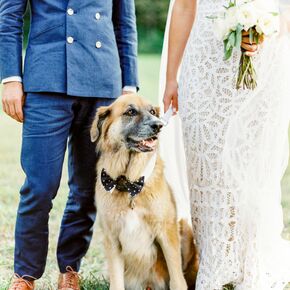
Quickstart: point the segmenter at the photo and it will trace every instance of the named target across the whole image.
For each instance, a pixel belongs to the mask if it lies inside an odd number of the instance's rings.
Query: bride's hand
[[[262,44],[264,40],[264,38],[262,37],[260,37],[258,45],[255,41],[251,43],[249,35],[249,32],[244,31],[243,34],[242,42],[241,46],[245,51],[246,49],[246,55],[251,57],[256,55],[259,49],[260,44]]]
[[[176,80],[172,80],[174,81],[167,81],[166,85],[165,90],[163,101],[164,105],[164,112],[166,112],[169,108],[171,104],[174,112],[174,116],[178,110],[178,84]]]

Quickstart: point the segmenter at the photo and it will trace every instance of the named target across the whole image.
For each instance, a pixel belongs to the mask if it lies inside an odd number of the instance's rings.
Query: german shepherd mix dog
[[[194,289],[195,280],[198,263],[191,230],[188,224],[184,221],[178,221],[175,201],[171,190],[165,179],[163,165],[158,153],[158,135],[162,127],[162,123],[159,118],[159,109],[154,107],[137,95],[125,95],[117,99],[111,106],[99,108],[91,129],[91,136],[92,142],[96,142],[97,151],[100,155],[97,167],[96,199],[100,223],[105,236],[104,240],[110,278],[110,290],[140,290],[144,289],[161,290],[169,289],[174,290]]]

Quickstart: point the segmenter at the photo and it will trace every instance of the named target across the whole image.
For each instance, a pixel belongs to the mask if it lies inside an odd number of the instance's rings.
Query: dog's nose
[[[155,122],[150,125],[154,132],[155,133],[159,133],[162,127],[163,127],[163,123],[160,121],[156,121],[158,122]]]

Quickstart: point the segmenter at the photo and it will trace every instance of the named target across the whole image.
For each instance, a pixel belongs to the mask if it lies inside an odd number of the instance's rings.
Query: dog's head
[[[91,129],[91,142],[97,142],[98,149],[101,151],[118,151],[124,149],[135,152],[149,152],[156,149],[158,141],[158,136],[163,124],[159,118],[159,108],[153,106],[139,96],[134,94],[120,96],[113,104],[107,107],[100,107],[97,112],[96,116]]]

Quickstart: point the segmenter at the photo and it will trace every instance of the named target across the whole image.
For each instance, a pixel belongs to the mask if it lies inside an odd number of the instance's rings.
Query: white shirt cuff
[[[7,78],[6,78],[2,80],[2,84],[4,84],[10,82],[22,82],[22,78],[18,76],[12,76]]]
[[[18,82],[22,82],[22,78],[18,76],[11,76],[13,77],[9,77],[2,80],[3,85],[4,84],[10,82],[14,82],[14,81]],[[135,93],[137,92],[137,88],[133,86],[125,86],[124,85],[123,90],[126,91],[130,92]]]
[[[137,93],[137,88],[133,86],[124,86],[123,89],[123,91],[132,92],[133,93]]]

